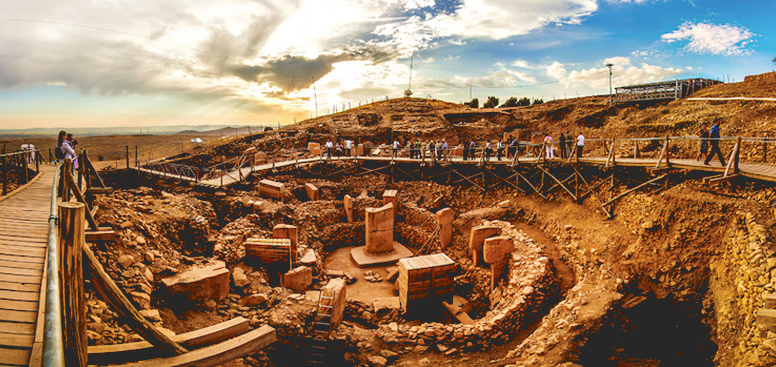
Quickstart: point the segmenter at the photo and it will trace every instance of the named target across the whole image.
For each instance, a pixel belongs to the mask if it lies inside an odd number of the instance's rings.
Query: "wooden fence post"
[[[27,157],[29,153],[30,152],[25,152],[20,155],[20,166],[22,169],[22,177],[24,178],[24,182],[23,183],[25,184],[29,182],[28,170]]]
[[[8,178],[8,172],[9,168],[8,165],[7,158],[4,154],[2,157],[2,194],[5,195],[7,194]]]
[[[63,333],[63,343],[66,365],[85,367],[87,363],[86,310],[83,282],[82,253],[85,242],[85,205],[77,202],[64,202],[59,204],[60,233],[59,246],[60,261],[59,265],[62,313]]]
[[[62,202],[69,202],[71,197],[71,191],[70,182],[73,181],[67,178],[71,178],[72,162],[70,158],[64,160],[64,164],[62,166],[62,178],[63,178]],[[70,177],[67,176],[70,175]]]
[[[737,148],[735,152],[734,169],[734,171],[737,175],[739,172],[739,160],[740,152],[742,148],[741,143],[742,145],[741,136],[737,137],[737,142],[736,144]]]
[[[763,163],[767,163],[767,134],[764,138],[763,143],[763,157],[762,161]]]
[[[40,170],[39,166],[41,158],[40,150],[39,149],[36,155],[35,154],[36,175],[40,173]]]
[[[671,167],[669,159],[670,155],[669,137],[667,134],[665,137],[665,144],[666,148],[665,155],[666,163],[666,167],[669,168]]]

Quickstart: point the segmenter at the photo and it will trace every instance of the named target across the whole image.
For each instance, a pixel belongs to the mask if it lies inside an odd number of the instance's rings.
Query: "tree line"
[[[482,108],[493,108],[498,107],[502,108],[507,107],[518,107],[534,105],[544,103],[543,99],[535,99],[532,101],[527,97],[523,97],[519,99],[515,97],[511,97],[504,102],[503,104],[499,105],[499,98],[493,96],[489,96],[486,101],[482,106]],[[467,105],[472,108],[479,108],[479,102],[478,98],[473,98]]]

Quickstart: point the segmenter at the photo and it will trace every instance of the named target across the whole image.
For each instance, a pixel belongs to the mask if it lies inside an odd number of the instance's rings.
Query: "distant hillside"
[[[249,129],[254,132],[264,128],[261,126],[249,126],[227,127],[215,125],[175,125],[171,126],[123,127],[63,128],[65,130],[81,137],[92,136],[133,135],[158,135],[181,134],[188,135],[195,134],[211,136],[221,136],[234,135],[236,130],[241,134],[247,134]],[[56,137],[61,128],[33,128],[31,129],[0,129],[0,139],[41,138],[52,137]]]

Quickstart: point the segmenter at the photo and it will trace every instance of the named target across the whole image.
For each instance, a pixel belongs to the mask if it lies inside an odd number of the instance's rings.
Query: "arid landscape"
[[[775,136],[776,101],[677,101],[609,107],[606,97],[589,97],[507,109],[470,109],[451,104],[415,98],[392,99],[303,122],[271,132],[207,142],[200,147],[170,145],[168,136],[84,138],[83,148],[119,162],[101,170],[101,177],[116,191],[96,199],[98,223],[115,229],[116,241],[90,245],[110,276],[147,319],[172,336],[242,317],[254,328],[267,324],[277,330],[277,341],[257,352],[232,361],[227,366],[368,365],[531,366],[769,366],[776,362],[776,336],[757,313],[775,287],[776,250],[773,246],[776,189],[771,182],[740,177],[709,184],[703,171],[673,169],[669,181],[630,193],[604,210],[594,193],[573,200],[557,186],[529,194],[494,179],[453,180],[442,165],[397,164],[396,171],[349,161],[318,162],[261,171],[232,186],[212,189],[178,177],[163,177],[124,168],[123,155],[108,148],[143,140],[140,156],[169,157],[164,163],[205,167],[261,151],[261,163],[319,156],[314,144],[356,138],[361,146],[375,148],[391,140],[446,140],[453,147],[465,139],[500,139],[509,134],[526,141],[534,132],[583,134],[590,139],[693,136],[700,123],[723,118],[723,136]],[[454,266],[433,277],[444,289],[411,303],[412,271],[405,262],[359,267],[351,249],[371,244],[373,212],[388,203],[393,217],[390,236],[417,256],[445,255]],[[87,283],[88,341],[94,346],[132,342],[140,339]],[[579,165],[578,170],[594,187],[611,181],[610,198],[662,173],[640,167]],[[327,323],[326,338],[315,338],[324,298],[333,288],[341,319]],[[717,85],[698,95],[732,96],[747,88],[747,83]],[[292,255],[271,262],[273,238],[290,238]],[[697,141],[689,141],[670,152],[674,158],[694,158]],[[763,147],[751,144],[739,153],[751,161],[760,160]],[[642,155],[656,158],[660,145],[644,145]],[[586,154],[604,154],[605,144],[591,144]],[[176,281],[199,279],[187,288],[175,288]],[[283,185],[274,195],[263,179]],[[756,97],[776,97],[771,87]],[[295,235],[278,235],[285,224]]]

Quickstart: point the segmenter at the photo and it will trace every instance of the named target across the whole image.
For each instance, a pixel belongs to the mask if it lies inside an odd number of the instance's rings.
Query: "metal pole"
[[[138,147],[139,146],[135,145],[135,166],[136,168],[139,167],[138,160]]]
[[[612,88],[612,70],[613,64],[609,63],[605,65],[608,67],[609,71],[609,107],[612,107],[613,103]]]
[[[127,169],[130,168],[129,159],[129,147],[127,144],[126,149],[126,167]]]

